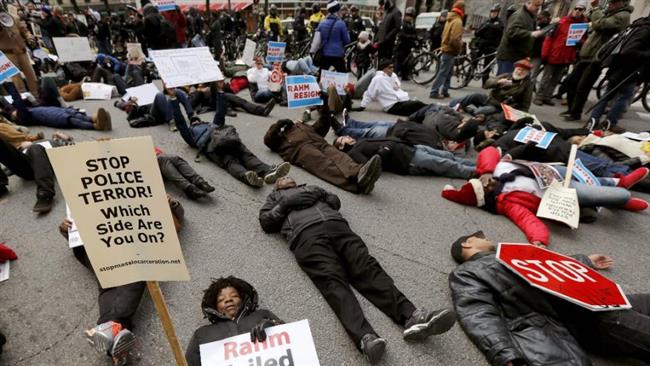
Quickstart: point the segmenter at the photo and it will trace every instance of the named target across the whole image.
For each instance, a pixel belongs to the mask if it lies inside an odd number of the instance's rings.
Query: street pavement
[[[252,189],[239,182],[209,161],[193,162],[195,152],[183,142],[179,134],[169,132],[167,125],[135,130],[128,126],[124,113],[113,107],[113,101],[72,102],[90,113],[102,105],[112,113],[114,130],[110,133],[76,130],[67,130],[78,142],[108,136],[115,138],[149,135],[164,152],[181,155],[217,188],[210,200],[191,202],[179,191],[168,185],[168,192],[180,199],[186,210],[186,224],[179,236],[192,281],[161,283],[182,347],[186,347],[194,330],[208,322],[201,315],[200,300],[211,278],[232,275],[245,279],[257,288],[262,308],[269,309],[287,322],[308,318],[321,365],[362,365],[366,363],[323,298],[297,264],[282,236],[265,234],[258,224],[258,211],[272,188]],[[19,259],[11,264],[11,279],[0,284],[0,330],[9,338],[0,365],[110,365],[109,359],[95,352],[82,336],[83,330],[94,326],[98,315],[97,284],[92,273],[77,262],[57,228],[65,216],[65,203],[58,187],[54,210],[47,215],[37,216],[31,210],[35,200],[35,184],[10,177],[10,195],[0,201],[0,240],[16,250]],[[341,211],[400,289],[418,306],[434,309],[451,306],[447,277],[455,265],[449,254],[449,244],[459,236],[481,229],[494,241],[525,242],[525,236],[506,218],[444,200],[439,194],[445,184],[462,185],[462,180],[437,177],[410,177],[384,173],[370,196],[355,195],[341,190],[296,167],[289,172],[299,183],[316,184],[338,195],[342,202]],[[578,230],[548,222],[552,234],[550,248],[563,253],[600,253],[612,255],[616,264],[606,274],[621,285],[628,294],[650,291],[650,268],[644,264],[650,255],[648,213],[603,210],[599,219],[593,224],[581,224]],[[449,333],[433,337],[423,344],[408,344],[402,338],[402,329],[363,298],[358,296],[365,314],[378,333],[387,339],[388,347],[382,365],[487,365],[485,359],[456,324]],[[137,345],[130,359],[133,365],[174,365],[173,358],[149,295],[145,294],[134,322]],[[242,113],[226,121],[236,126],[244,143],[263,160],[271,164],[282,161],[261,142],[269,124],[281,118],[299,118],[302,112],[277,106],[267,119]],[[634,131],[647,130],[650,119],[639,106],[633,106],[620,125]],[[557,116],[562,108],[532,106],[531,111],[543,119],[565,127],[580,125],[560,122]],[[366,111],[352,114],[360,120],[396,120],[383,112],[378,104],[372,104]],[[428,88],[408,82],[403,86],[411,95],[428,102]],[[594,365],[638,365],[635,361],[594,357]],[[451,91],[452,97],[481,89],[473,84],[461,91]],[[32,131],[44,131],[48,137],[54,129],[34,127]],[[202,119],[212,120],[211,112]],[[647,195],[635,193],[639,197],[650,199]]]

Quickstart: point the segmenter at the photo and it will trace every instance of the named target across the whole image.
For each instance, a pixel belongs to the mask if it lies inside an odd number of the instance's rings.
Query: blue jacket
[[[125,67],[123,63],[114,57],[113,56],[100,53],[99,52],[96,56],[96,62],[98,65],[102,65],[103,68],[105,62],[108,61],[111,63],[111,71],[115,73],[122,74],[123,70]]]
[[[325,20],[321,21],[317,30],[320,32],[321,44],[323,47],[322,55],[330,57],[343,57],[345,53],[344,48],[350,41],[349,33],[345,22],[335,15],[329,14]],[[331,31],[329,30],[334,27]]]

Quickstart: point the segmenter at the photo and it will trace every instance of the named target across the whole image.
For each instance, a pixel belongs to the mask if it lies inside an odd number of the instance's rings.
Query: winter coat
[[[222,125],[211,130],[211,137],[205,148],[205,152],[226,153],[232,150],[238,151],[241,149],[242,143],[235,127],[230,125]]]
[[[487,20],[475,31],[474,35],[477,40],[476,46],[485,53],[490,53],[495,52],[501,40],[504,30],[504,24],[502,20],[497,17],[497,18]]]
[[[498,47],[496,56],[498,60],[505,60],[515,62],[519,60],[530,56],[532,51],[533,41],[531,34],[536,28],[535,16],[528,11],[525,6],[523,6],[509,17],[505,32]]]
[[[592,365],[587,355],[565,326],[560,321],[561,316],[554,304],[562,300],[556,299],[531,286],[496,260],[493,251],[476,254],[455,269],[449,276],[449,285],[451,290],[453,303],[459,323],[469,338],[485,356],[490,364],[496,366],[505,366],[509,361],[516,365],[541,366],[557,365],[568,366],[587,366]],[[588,265],[589,260],[583,255],[575,258]]]
[[[584,16],[577,18],[567,15],[561,19],[552,33],[545,38],[542,47],[542,52],[541,56],[544,63],[555,65],[567,65],[571,64],[575,61],[577,54],[576,46],[566,46],[566,41],[570,26],[576,23],[585,23],[589,20]]]
[[[342,58],[345,54],[344,46],[350,43],[350,36],[344,21],[334,15],[329,15],[326,19],[320,22],[317,30],[320,34],[321,40],[322,56]]]
[[[637,81],[650,81],[650,48],[647,46],[650,45],[650,16],[636,20],[629,28],[633,30],[622,42],[620,52],[612,56],[612,62],[608,72],[608,79],[612,85],[617,85],[632,73],[638,71],[640,72],[639,77],[635,77]]]
[[[181,45],[186,43],[186,32],[188,27],[188,23],[186,18],[180,10],[176,10],[174,11],[170,11],[162,12],[162,16],[171,24],[174,26],[176,34],[176,42]]]
[[[24,22],[21,21],[17,18],[12,16],[14,24],[11,28],[0,27],[0,51],[6,54],[8,53],[13,54],[22,54],[26,53],[26,41],[30,42],[34,40],[34,38],[26,27]]]
[[[402,14],[396,6],[394,6],[386,12],[382,21],[380,22],[376,36],[376,40],[380,43],[394,44],[397,34],[401,27],[402,21]]]
[[[458,128],[462,124],[463,115],[448,107],[444,106],[435,111],[430,111],[426,113],[422,121],[422,125],[435,129],[442,138],[448,140],[460,142],[464,141],[475,136],[478,130],[479,125],[478,121],[470,120],[464,123],[462,127]]]
[[[500,109],[500,103],[504,103],[516,109],[524,111],[528,111],[531,105],[534,86],[534,84],[529,77],[517,81],[512,78],[512,74],[504,74],[488,79],[485,83],[484,88],[488,89],[492,89],[488,102],[490,104]],[[504,78],[512,81],[513,83],[508,86],[499,86],[497,81]]]
[[[46,126],[53,125],[58,125],[62,120],[67,122],[69,118],[75,115],[82,115],[82,113],[77,110],[73,108],[66,108],[46,106],[38,106],[30,109],[31,114],[32,118],[33,124],[38,125],[42,125]]]
[[[65,26],[59,17],[52,14],[42,21],[41,25],[42,29],[46,30],[49,37],[65,37]]]
[[[383,170],[403,175],[408,175],[411,162],[415,154],[415,149],[413,146],[395,138],[370,138],[357,141],[346,153],[359,164],[364,164],[375,155],[379,155],[382,159],[382,166]]]
[[[209,309],[216,314],[210,316],[212,324],[206,325],[199,328],[195,331],[190,341],[186,350],[185,357],[189,366],[201,366],[200,349],[200,345],[224,339],[249,332],[259,323],[267,319],[283,322],[270,311],[265,309],[258,309],[258,304],[257,295],[253,287],[243,280],[238,280],[242,282],[237,287],[242,301],[240,310],[237,316],[232,320],[223,315],[219,314],[215,309]]]
[[[613,12],[604,11],[599,8],[593,9],[590,15],[591,28],[586,41],[581,49],[580,54],[581,61],[593,62],[597,53],[600,48],[607,40],[627,27],[630,23],[630,17],[634,7],[627,5]]]
[[[416,30],[413,22],[403,22],[402,27],[397,37],[397,41],[395,45],[395,53],[398,59],[403,60],[411,53],[412,49],[416,46],[417,38]]]
[[[509,130],[495,141],[494,146],[500,148],[503,153],[511,155],[513,159],[517,159],[535,161],[545,163],[556,162],[567,163],[570,154],[571,144],[567,141],[557,136],[552,140],[547,149],[542,149],[530,144],[523,144],[514,140],[517,134],[520,130],[516,129],[514,130]]]
[[[335,195],[317,186],[309,185],[302,185],[292,188],[276,190],[269,194],[259,213],[259,220],[263,230],[267,233],[281,232],[287,240],[292,251],[295,247],[295,240],[303,230],[313,225],[327,221],[346,221],[339,212],[341,204],[339,198]]]
[[[355,50],[355,63],[358,67],[362,67],[367,68],[371,65],[372,55],[376,50],[372,45],[369,40],[363,47],[358,41]]]
[[[443,149],[442,138],[436,130],[430,127],[411,121],[399,121],[389,128],[386,135],[392,137],[399,139],[411,145],[426,145],[436,149]]]
[[[461,53],[463,45],[462,39],[463,33],[463,21],[461,15],[460,15],[454,11],[458,9],[454,9],[448,13],[447,20],[442,34],[441,45],[441,52],[455,56]]]
[[[434,50],[438,48],[440,48],[442,40],[442,34],[445,26],[446,25],[438,20],[434,24],[430,30],[429,29],[430,43],[431,49]]]

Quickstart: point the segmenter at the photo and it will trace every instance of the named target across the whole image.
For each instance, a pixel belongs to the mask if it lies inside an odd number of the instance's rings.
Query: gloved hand
[[[273,326],[279,324],[279,323],[271,319],[265,318],[252,328],[250,332],[251,342],[264,342],[267,337],[265,329]]]
[[[354,111],[361,111],[365,110],[365,107],[364,107],[358,106],[360,107],[353,107],[349,110]]]

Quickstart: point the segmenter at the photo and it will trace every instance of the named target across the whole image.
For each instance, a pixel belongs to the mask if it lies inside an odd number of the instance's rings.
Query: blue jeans
[[[447,94],[449,89],[455,61],[455,56],[448,54],[443,53],[440,58],[440,62],[441,61],[438,73],[435,78],[430,92],[430,96],[438,95],[441,91],[442,94]]]
[[[173,119],[173,112],[171,104],[163,93],[159,91],[156,95],[150,109],[150,114],[158,124],[168,123]],[[187,94],[180,89],[176,89],[176,96],[180,102],[184,105],[188,118],[193,116],[193,110],[189,101]]]
[[[259,103],[266,103],[272,99],[273,97],[273,93],[269,90],[258,90],[254,96],[254,102]]]
[[[508,73],[508,74],[513,72],[514,70],[514,63],[513,61],[505,60],[497,60],[497,75],[505,74]]]
[[[615,163],[592,155],[584,152],[578,149],[577,153],[576,158],[581,160],[585,167],[598,177],[611,177],[617,174],[621,174],[625,175],[629,173],[630,169],[628,166]]]
[[[474,105],[473,106],[477,107],[473,112],[474,115],[479,114],[490,115],[498,112],[498,110],[495,106],[488,104],[489,96],[483,93],[471,93],[462,97],[452,99],[449,103],[449,106],[453,108],[454,107],[459,104],[463,108]]]
[[[570,187],[575,188],[578,197],[579,205],[582,207],[621,207],[630,199],[631,195],[627,189],[616,187],[616,181],[611,178],[606,178],[598,177],[601,186],[591,185],[586,184],[575,181],[571,182]],[[566,174],[566,167],[562,166],[556,166],[557,171],[563,176]]]
[[[414,175],[434,175],[455,178],[470,179],[476,168],[475,161],[457,157],[451,152],[435,149],[425,145],[416,145],[414,156],[410,163],[409,174]]]
[[[367,122],[358,121],[351,118],[349,118],[345,126],[335,132],[340,136],[349,136],[356,139],[371,138],[381,138],[386,136],[388,129],[394,125],[394,122],[387,121]]]
[[[609,101],[616,98],[612,106],[607,115],[607,119],[611,122],[612,125],[616,125],[623,114],[625,109],[633,97],[636,86],[636,81],[629,81],[620,87],[617,93],[614,93],[605,98],[600,99],[600,100],[595,107],[592,112],[591,118],[593,118],[598,121],[602,116],[606,108]],[[619,83],[617,82],[610,81],[607,88],[607,93]]]

